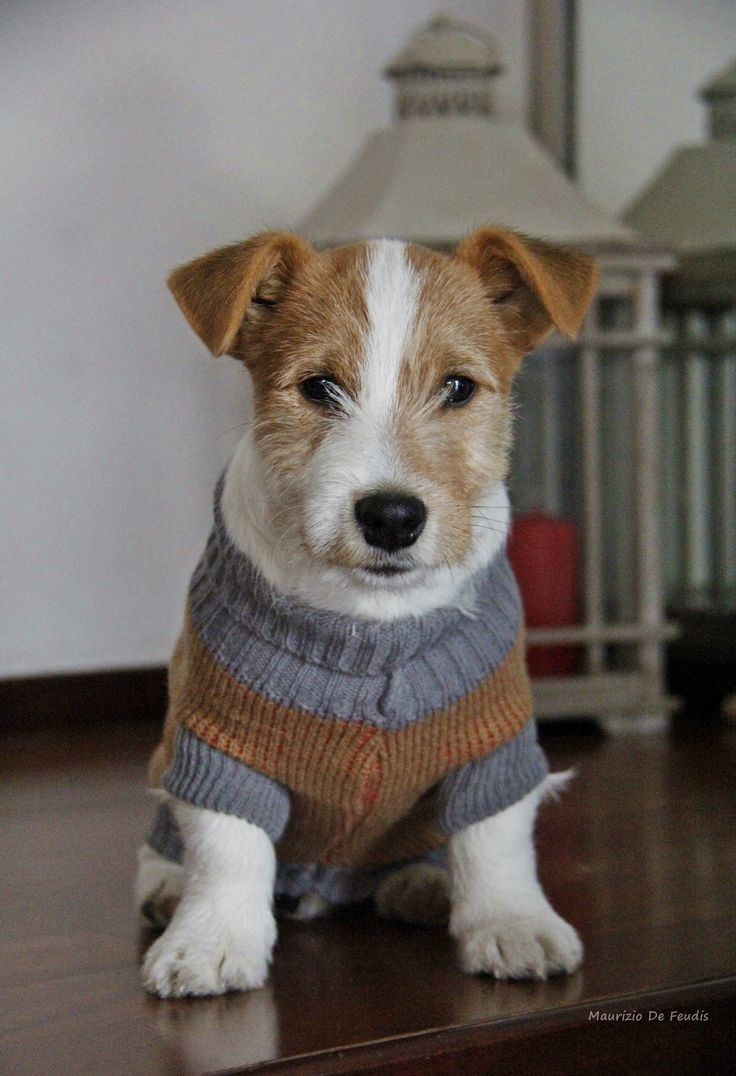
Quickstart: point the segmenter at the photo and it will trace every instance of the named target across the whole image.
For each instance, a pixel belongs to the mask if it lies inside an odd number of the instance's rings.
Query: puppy
[[[144,958],[144,987],[162,997],[215,994],[264,984],[276,936],[274,894],[300,919],[323,913],[333,904],[372,898],[379,912],[416,922],[449,922],[463,969],[504,978],[540,978],[577,969],[583,956],[577,933],[550,906],[537,880],[532,835],[537,805],[552,785],[532,722],[519,596],[504,553],[510,509],[504,485],[509,461],[512,380],[520,360],[554,329],[574,336],[593,294],[596,271],[587,257],[498,229],[484,228],[464,239],[451,256],[389,239],[317,252],[297,236],[273,232],[211,253],[173,272],[169,285],[190,325],[214,355],[228,354],[244,363],[252,378],[255,416],[216,489],[214,526],[189,591],[185,624],[170,666],[170,708],[149,775],[161,801],[151,836],[139,855],[137,906],[155,925],[169,924]]]

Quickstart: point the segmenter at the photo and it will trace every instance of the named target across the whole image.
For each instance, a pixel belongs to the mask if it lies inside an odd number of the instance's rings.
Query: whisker
[[[273,547],[273,554],[276,555],[280,552],[280,547],[298,531],[299,524],[299,520],[297,519],[279,535],[275,544]]]
[[[294,505],[288,504],[283,507],[269,519],[269,524],[272,526],[286,514],[290,512],[295,512]]]
[[[507,533],[506,529],[489,524],[488,525],[473,523],[472,525],[474,529],[485,530],[499,535],[504,537]]]
[[[236,430],[241,429],[249,424],[248,420],[233,426],[220,433],[216,435],[216,439],[219,439],[232,432]]]

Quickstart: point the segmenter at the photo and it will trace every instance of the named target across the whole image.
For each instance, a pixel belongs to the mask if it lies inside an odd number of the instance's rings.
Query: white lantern
[[[732,63],[700,91],[709,109],[710,141],[678,149],[628,211],[627,219],[656,240],[670,245],[679,255],[678,268],[663,289],[663,314],[671,340],[664,354],[662,406],[663,508],[666,596],[673,615],[683,626],[683,638],[672,659],[684,695],[697,694],[699,706],[714,701],[735,687],[736,641],[733,628],[736,617],[736,62]]]
[[[669,601],[679,608],[736,610],[736,61],[700,91],[709,108],[711,139],[703,144],[679,148],[626,214],[642,231],[672,246],[679,255],[679,267],[663,291],[663,306],[673,345],[668,351],[664,373],[664,437],[666,534],[673,536],[667,547],[666,574]]]
[[[522,126],[500,120],[493,109],[493,81],[501,69],[496,45],[484,32],[441,16],[419,31],[386,69],[396,88],[396,123],[371,135],[353,163],[303,222],[302,231],[320,247],[389,235],[447,250],[474,228],[492,222],[582,249],[596,258],[602,271],[599,293],[577,346],[555,339],[529,359],[519,382],[520,410],[511,491],[515,506],[571,516],[582,533],[583,561],[580,572],[582,607],[579,623],[529,630],[530,645],[583,647],[585,660],[576,675],[548,676],[534,681],[539,716],[663,714],[671,706],[662,689],[663,642],[668,632],[663,621],[658,528],[657,421],[656,393],[659,273],[671,264],[670,255],[607,215],[580,192]],[[575,394],[574,417],[564,414],[565,392]],[[614,418],[608,411],[617,394],[626,412]],[[614,445],[623,458],[604,458]]]

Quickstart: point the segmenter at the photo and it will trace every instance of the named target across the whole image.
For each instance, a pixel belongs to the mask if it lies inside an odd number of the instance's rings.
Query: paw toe
[[[148,949],[142,968],[142,982],[148,991],[164,998],[217,995],[233,990],[255,989],[263,985],[267,979],[270,950],[258,951],[258,947],[248,943],[248,939],[191,939],[183,941],[168,938],[166,933]]]
[[[490,974],[499,979],[545,979],[551,975],[572,972],[578,968],[582,959],[582,945],[574,929],[555,913],[524,916],[520,915],[489,918],[458,933],[460,960],[463,970],[472,974],[483,973]]]

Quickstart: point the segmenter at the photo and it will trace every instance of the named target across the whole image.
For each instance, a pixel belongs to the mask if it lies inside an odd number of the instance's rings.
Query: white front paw
[[[452,931],[458,942],[461,967],[469,974],[488,973],[499,979],[545,979],[551,975],[573,972],[581,965],[583,953],[582,944],[574,928],[550,907],[525,914],[521,912],[494,913],[470,923],[453,926]]]
[[[189,996],[218,995],[233,990],[255,989],[264,985],[268,976],[268,968],[276,932],[272,918],[261,930],[216,926],[208,928],[200,921],[195,925],[174,921],[146,953],[142,968],[142,978],[145,989],[163,998]]]

